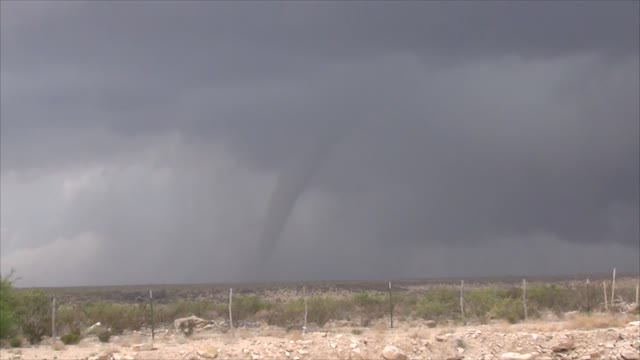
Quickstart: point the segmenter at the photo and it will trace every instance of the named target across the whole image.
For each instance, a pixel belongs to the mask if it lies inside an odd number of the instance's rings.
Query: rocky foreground
[[[497,359],[504,360],[597,359],[640,360],[640,321],[627,322],[610,327],[603,326],[604,322],[594,325],[592,320],[585,322],[534,322],[514,325],[502,324],[452,327],[442,327],[423,322],[400,324],[397,328],[389,329],[382,323],[369,328],[354,328],[339,324],[329,325],[320,330],[303,334],[298,331],[286,331],[266,326],[251,329],[241,328],[232,332],[222,333],[214,327],[198,328],[189,338],[174,329],[158,331],[152,344],[149,334],[138,332],[112,338],[110,343],[100,343],[96,337],[87,337],[78,344],[65,346],[58,342],[50,342],[28,348],[0,350],[0,359],[43,359],[124,360],[179,359],[184,360],[219,359],[244,359],[248,360],[275,359],[305,360],[310,359],[379,359],[390,360],[419,359]]]

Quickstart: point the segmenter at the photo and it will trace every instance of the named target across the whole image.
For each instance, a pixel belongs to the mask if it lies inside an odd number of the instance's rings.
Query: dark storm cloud
[[[381,264],[381,274],[392,265],[380,260],[386,252],[404,256],[444,244],[452,248],[512,241],[509,249],[496,257],[532,246],[543,233],[545,241],[571,244],[620,244],[637,251],[639,236],[639,32],[639,2],[460,2],[126,2],[65,3],[59,7],[34,2],[2,4],[1,61],[2,82],[1,163],[3,174],[31,172],[37,176],[110,164],[117,168],[103,186],[73,198],[57,226],[42,226],[67,238],[90,232],[103,239],[102,252],[124,259],[153,245],[154,257],[181,263],[205,253],[218,253],[219,245],[248,257],[271,253],[278,260],[295,258],[288,265],[262,273],[286,277],[286,266],[313,264],[319,252],[334,261],[301,273],[361,274],[347,263]],[[158,169],[169,169],[170,181],[154,191],[137,183],[155,178]],[[238,164],[222,182],[218,162]],[[175,148],[164,150],[161,139],[181,138]],[[179,248],[175,239],[189,239],[192,249]],[[219,270],[230,261],[220,254],[220,266]],[[20,237],[46,239],[44,233]],[[573,259],[574,269],[589,269]],[[157,269],[143,264],[148,276]],[[238,277],[251,275],[239,266]],[[416,268],[408,261],[405,274]],[[498,267],[481,271],[501,272]]]

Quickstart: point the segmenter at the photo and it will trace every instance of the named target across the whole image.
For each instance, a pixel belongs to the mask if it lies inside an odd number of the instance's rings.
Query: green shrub
[[[193,315],[205,318],[209,318],[219,314],[226,313],[228,305],[205,300],[199,301],[189,301],[179,300],[170,304],[159,304],[158,306],[154,306],[154,317],[157,322],[162,323],[167,323],[171,322],[177,318],[185,317]]]
[[[10,339],[9,344],[12,348],[17,348],[22,346],[23,342],[21,338],[17,336],[15,336]]]
[[[356,312],[361,318],[363,322],[363,326],[368,326],[371,320],[383,317],[389,310],[389,306],[388,297],[381,293],[373,294],[366,292],[362,292],[358,293],[355,293],[352,297]],[[394,303],[398,303],[400,299],[394,299]]]
[[[17,326],[18,326],[15,311],[16,304],[15,291],[13,287],[12,278],[13,273],[11,273],[6,277],[0,277],[0,339],[4,339],[8,338],[15,333]]]
[[[93,324],[88,320],[83,306],[63,305],[57,306],[56,315],[56,326],[58,333],[63,333],[68,332],[79,329],[85,328]]]
[[[139,330],[147,321],[148,316],[145,304],[136,305],[101,303],[84,305],[84,316],[87,322],[84,325],[100,322],[106,327],[111,329],[114,334],[120,334],[127,330]]]
[[[368,292],[361,292],[353,294],[352,298],[355,304],[359,308],[373,308],[386,307],[388,301],[387,297],[383,294],[378,293],[376,294],[372,294]]]
[[[303,299],[297,299],[299,300],[290,301],[286,303],[275,304],[270,310],[266,320],[268,324],[287,328],[295,326],[301,326],[304,318],[304,303]]]
[[[341,320],[347,318],[352,308],[352,304],[348,301],[327,297],[315,296],[308,299],[308,323],[314,323],[320,326],[325,325],[330,320]]]
[[[464,295],[465,315],[470,318],[478,319],[483,323],[487,323],[491,315],[491,312],[501,300],[510,297],[506,290],[493,287],[484,287],[482,288],[472,289],[467,291]]]
[[[234,320],[245,320],[253,318],[254,315],[263,310],[267,310],[271,308],[271,304],[262,300],[258,296],[252,295],[236,295],[233,299],[232,306],[233,316]]]
[[[180,328],[179,329],[185,336],[189,336],[192,335],[195,329],[196,325],[193,321],[188,321],[180,324]]]
[[[61,336],[61,340],[65,345],[78,344],[82,337],[80,333],[80,331],[75,330]]]
[[[497,300],[493,308],[489,313],[491,318],[499,318],[504,319],[513,324],[523,319],[524,317],[523,306],[522,301],[510,298],[503,298]]]
[[[107,330],[105,330],[100,332],[97,334],[99,340],[104,343],[108,343],[109,342],[112,335],[111,331]]]
[[[42,290],[27,290],[25,291],[20,291],[18,295],[19,302],[16,308],[16,314],[21,324],[21,329],[23,334],[31,344],[38,344],[44,336],[51,335],[51,308],[48,297]]]
[[[459,294],[456,289],[438,288],[428,292],[416,302],[416,315],[421,318],[436,320],[448,318],[458,318],[460,315],[459,298]]]
[[[417,312],[415,310],[420,297],[417,294],[405,293],[394,293],[392,297],[392,302],[393,306],[394,316],[410,318]],[[386,317],[388,316],[389,308],[388,299],[386,295],[384,296],[385,302],[384,309],[378,318]]]
[[[533,284],[527,288],[527,303],[531,314],[535,316],[544,310],[550,310],[559,314],[568,311],[578,309],[580,306],[576,303],[578,299],[582,300],[582,296],[578,296],[575,292],[570,289],[565,287],[561,287],[556,284]]]

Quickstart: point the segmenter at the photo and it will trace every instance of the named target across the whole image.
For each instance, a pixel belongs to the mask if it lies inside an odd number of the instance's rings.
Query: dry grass
[[[287,334],[285,330],[281,328],[270,327],[263,330],[261,336],[279,338],[284,338]]]
[[[509,325],[505,324],[504,326],[496,325],[496,329],[503,332],[509,332],[521,330],[536,332],[556,332],[564,330],[589,330],[620,327],[623,327],[630,322],[639,320],[640,316],[628,314],[601,313],[599,314],[576,314],[570,319],[563,321],[546,321],[540,320],[514,325]]]
[[[410,333],[409,338],[415,340],[417,340],[428,339],[432,337],[432,332],[428,330],[424,329],[410,330],[409,328],[407,331]]]
[[[541,321],[527,324],[523,324],[517,327],[520,329],[528,331],[545,333],[546,332],[555,332],[559,331],[563,328],[563,324],[559,322],[547,322]]]
[[[292,330],[287,333],[287,337],[291,340],[296,341],[301,340],[303,339],[303,335],[301,330]]]
[[[388,326],[380,322],[377,322],[371,329],[371,331],[374,337],[374,340],[378,343],[380,343],[384,341],[386,332],[387,332],[388,328]]]
[[[590,315],[580,314],[563,324],[563,329],[570,330],[584,330],[599,329],[617,327],[623,327],[629,322],[634,320],[633,316],[618,314],[598,314]]]

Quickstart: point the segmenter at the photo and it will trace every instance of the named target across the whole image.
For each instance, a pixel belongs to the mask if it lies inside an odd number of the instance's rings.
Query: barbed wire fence
[[[627,277],[622,284],[616,279],[615,269],[608,285],[604,279],[602,292],[599,296],[589,277],[581,281],[551,281],[522,279],[521,286],[514,282],[479,282],[460,280],[458,285],[452,282],[387,281],[387,296],[374,281],[367,285],[338,284],[333,287],[314,288],[313,284],[302,284],[302,292],[286,302],[269,302],[269,298],[256,295],[255,289],[228,289],[226,304],[228,315],[223,317],[221,309],[224,297],[219,290],[217,296],[194,297],[194,293],[166,297],[157,305],[153,290],[149,290],[148,301],[129,303],[109,304],[108,299],[98,304],[88,304],[76,301],[72,297],[54,293],[49,294],[50,304],[50,336],[55,339],[80,326],[89,327],[99,324],[116,332],[129,331],[150,331],[151,341],[155,340],[157,327],[170,331],[170,325],[177,317],[198,316],[211,319],[206,322],[212,328],[230,332],[233,337],[237,328],[258,326],[263,323],[290,328],[297,323],[302,334],[321,327],[328,321],[353,321],[360,316],[359,326],[369,326],[372,320],[384,320],[386,305],[389,328],[394,328],[394,322],[416,319],[438,322],[467,324],[502,319],[515,322],[556,314],[559,319],[564,313],[581,312],[588,314],[595,312],[626,312],[639,308],[640,282],[637,277],[632,284]],[[284,311],[283,321],[273,315],[278,311]],[[261,312],[268,313],[267,317],[261,317]]]

